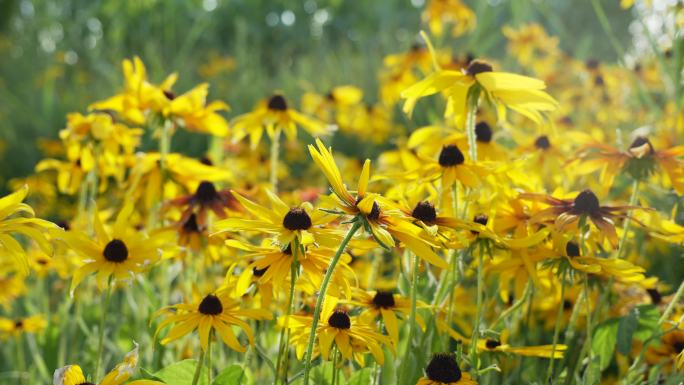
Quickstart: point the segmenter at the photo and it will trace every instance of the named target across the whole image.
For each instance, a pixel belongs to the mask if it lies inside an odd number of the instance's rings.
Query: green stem
[[[533,283],[529,280],[528,280],[522,296],[518,299],[507,309],[503,312],[501,314],[497,319],[492,325],[492,329],[497,329],[501,323],[503,323],[507,318],[521,307],[527,300],[531,293]]]
[[[19,382],[20,385],[25,385],[25,378],[27,377],[26,366],[26,362],[23,344],[23,339],[20,333],[15,340],[17,359],[18,360]]]
[[[337,366],[338,356],[339,354],[336,345],[333,349],[332,371],[332,385],[337,385],[338,381],[338,376],[339,374]]]
[[[201,369],[203,365],[205,354],[204,350],[200,350],[200,356],[196,366],[191,385],[197,385],[200,377],[201,371]]]
[[[621,239],[619,243],[617,254],[617,258],[621,258],[624,257],[625,243],[626,243],[631,223],[630,211],[627,212],[627,217],[625,220],[623,232]],[[635,206],[638,200],[639,186],[639,180],[635,179],[632,186],[632,193],[629,205],[631,206]]]
[[[276,377],[273,385],[278,385],[280,378],[280,371],[284,368],[283,378],[286,382],[287,376],[287,358],[290,333],[288,326],[289,320],[289,316],[294,313],[294,306],[295,286],[298,268],[298,262],[299,242],[295,238],[295,246],[292,248],[293,260],[291,264],[291,273],[290,288],[287,309],[287,314],[285,324],[282,329],[280,335],[279,351],[276,363]]]
[[[212,363],[212,343],[214,335],[213,328],[210,333],[209,338],[207,349],[206,357],[207,365],[207,375],[208,383],[206,384],[212,384],[212,370],[213,372]]]
[[[336,265],[337,264],[347,245],[350,241],[355,233],[362,227],[361,219],[357,218],[340,245],[329,266],[324,277],[314,311],[308,344],[304,359],[304,372],[303,385],[309,385],[309,377],[311,368],[313,351],[317,328],[322,307],[327,290],[328,285]]]
[[[98,343],[96,363],[95,367],[94,376],[95,378],[99,378],[99,373],[101,365],[104,348],[104,342],[106,321],[107,313],[109,308],[109,304],[111,299],[112,285],[112,279],[110,278],[108,282],[106,291],[103,294],[104,300],[103,298],[102,312],[100,317]]]
[[[471,339],[470,356],[472,365],[475,370],[479,370],[479,364],[477,347],[480,330],[479,332],[482,314],[483,292],[484,288],[483,277],[483,256],[484,252],[482,243],[479,247],[477,271],[477,285],[476,308],[476,314]]]
[[[475,124],[479,100],[479,96],[480,92],[479,89],[471,87],[468,94],[467,102],[466,127],[466,132],[469,149],[469,154],[472,162],[477,162],[477,149],[476,134],[475,130],[476,124]]]
[[[277,193],[278,187],[278,171],[279,157],[281,129],[277,128],[271,141],[270,156],[270,181],[271,187],[274,193]]]
[[[560,332],[561,320],[563,317],[564,303],[566,284],[566,271],[564,270],[561,276],[561,292],[560,299],[558,307],[553,337],[551,357],[547,373],[545,384],[550,384],[554,383],[551,380],[553,376],[555,361],[556,361],[554,357],[555,355],[559,337]]]
[[[409,376],[406,374],[406,370],[410,367],[408,360],[410,360],[410,352],[412,348],[413,336],[417,327],[416,317],[417,315],[417,284],[419,269],[419,265],[420,261],[418,255],[414,255],[413,261],[411,282],[410,295],[410,321],[406,345],[406,350],[404,354],[404,361],[402,366],[403,378],[410,382]]]

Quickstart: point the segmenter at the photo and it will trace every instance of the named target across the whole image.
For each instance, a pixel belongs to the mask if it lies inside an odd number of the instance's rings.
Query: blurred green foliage
[[[120,65],[123,58],[139,55],[147,65],[150,78],[156,82],[175,70],[181,75],[176,89],[182,92],[202,80],[211,82],[211,99],[223,99],[232,105],[234,114],[250,109],[254,102],[275,90],[282,90],[289,98],[298,98],[305,89],[325,92],[334,85],[349,83],[363,87],[368,102],[377,100],[377,73],[386,54],[405,50],[416,41],[416,33],[422,28],[421,19],[422,0],[344,1],[191,0],[98,0],[0,0],[0,143],[0,192],[11,177],[29,175],[42,155],[35,144],[39,137],[56,138],[68,112],[83,111],[90,102],[109,96],[120,88],[122,79]],[[505,56],[505,41],[500,31],[503,25],[516,25],[536,20],[546,26],[550,33],[560,36],[562,48],[580,58],[590,56],[608,60],[614,59],[614,54],[603,34],[589,3],[557,0],[470,1],[478,16],[478,27],[474,34],[456,41],[454,51],[501,59]],[[633,17],[613,0],[604,3],[616,32],[625,42],[629,41],[628,27]],[[195,155],[206,148],[206,136],[182,134],[183,152]],[[201,75],[201,68],[226,56],[234,58],[236,66],[233,70]],[[515,63],[503,62],[506,67],[515,67]]]

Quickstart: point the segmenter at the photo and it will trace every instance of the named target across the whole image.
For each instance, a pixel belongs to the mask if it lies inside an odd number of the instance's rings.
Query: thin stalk
[[[309,385],[309,380],[313,350],[319,318],[329,282],[332,276],[334,270],[344,250],[354,235],[362,226],[360,218],[357,218],[340,245],[329,266],[324,277],[314,311],[311,329],[308,341],[308,345],[304,359],[304,364],[303,385]]]
[[[417,314],[417,279],[419,271],[419,265],[420,261],[418,256],[414,254],[413,261],[410,293],[410,321],[404,358],[402,367],[403,377],[408,380],[408,376],[405,372],[409,366],[407,360],[409,360],[410,352],[412,348],[413,337],[417,326],[416,318]]]
[[[192,385],[196,385],[198,384],[201,372],[201,369],[203,365],[205,354],[204,350],[200,350],[200,356],[196,366],[195,371],[193,376]]]
[[[509,308],[502,312],[500,316],[497,319],[492,325],[491,329],[497,329],[500,324],[504,322],[507,318],[521,307],[527,300],[530,294],[532,289],[532,285],[531,281],[528,281],[524,290],[523,295],[512,304]]]
[[[287,365],[283,361],[287,362],[287,357],[290,333],[288,326],[289,322],[289,316],[293,314],[294,308],[295,285],[296,281],[298,267],[297,265],[298,261],[297,257],[299,249],[299,243],[295,238],[295,246],[292,248],[293,260],[291,264],[291,272],[290,288],[287,309],[287,314],[285,324],[282,329],[280,335],[279,351],[276,363],[276,377],[273,385],[278,385],[280,378],[280,371],[285,367],[285,372],[282,379],[287,379]]]
[[[631,222],[630,209],[627,213],[624,225],[623,234],[619,243],[617,254],[617,258],[621,258],[624,257],[625,244],[627,239],[630,228]],[[639,190],[639,180],[635,179],[632,186],[632,193],[629,205],[634,207],[637,203]]]
[[[279,162],[280,140],[282,130],[280,128],[276,128],[273,138],[271,138],[270,156],[270,182],[273,193],[277,193],[278,187],[278,166]]]
[[[22,335],[21,334],[17,336],[15,341],[17,358],[18,360],[18,368],[19,374],[18,376],[20,385],[25,385],[25,380],[27,376],[26,367],[26,362],[24,350],[23,343]]]
[[[339,353],[337,348],[336,345],[333,349],[332,371],[332,385],[337,385],[338,382],[339,370],[337,366],[338,357]]]
[[[469,149],[469,154],[472,162],[477,162],[477,146],[475,129],[476,125],[475,123],[479,100],[479,90],[471,88],[468,94],[468,101],[466,119],[466,132]]]
[[[477,272],[477,285],[476,308],[476,315],[471,338],[470,356],[472,365],[475,370],[479,370],[479,364],[477,348],[482,313],[483,293],[484,288],[483,277],[483,253],[484,255],[483,245],[479,244]]]
[[[106,322],[107,311],[109,310],[109,305],[111,298],[112,286],[112,282],[111,277],[108,282],[106,291],[103,294],[103,298],[102,313],[100,318],[99,329],[98,344],[95,369],[94,374],[94,378],[99,378],[99,373],[102,361],[102,357],[104,348],[104,342]]]
[[[207,377],[208,381],[207,384],[212,384],[212,370],[213,372],[212,363],[212,343],[214,335],[214,333],[213,328],[210,333],[209,338],[207,349],[206,357],[207,367]]]
[[[545,384],[552,384],[552,377],[554,372],[555,358],[554,358],[558,342],[560,332],[561,320],[563,317],[564,303],[566,284],[566,278],[567,272],[564,270],[561,277],[561,290],[560,299],[557,312],[557,316],[555,324],[552,347],[551,357],[547,372]]]

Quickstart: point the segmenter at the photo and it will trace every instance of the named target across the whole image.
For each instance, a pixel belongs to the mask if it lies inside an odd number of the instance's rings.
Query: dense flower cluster
[[[19,369],[42,378],[54,370],[54,385],[121,384],[142,385],[211,383],[216,370],[225,385],[227,363],[240,362],[236,370],[254,383],[323,383],[453,385],[508,383],[573,383],[578,379],[631,384],[677,376],[684,363],[683,286],[675,287],[648,273],[653,254],[684,244],[684,227],[676,221],[680,209],[672,204],[684,194],[684,116],[681,93],[671,99],[657,74],[657,58],[644,57],[637,68],[573,59],[537,24],[503,28],[512,55],[530,76],[503,71],[498,63],[435,47],[424,32],[424,43],[384,59],[377,105],[366,104],[367,95],[354,85],[340,85],[323,94],[305,93],[299,109],[293,97],[274,90],[250,111],[227,119],[228,103],[209,98],[209,84],[175,92],[176,73],[155,84],[139,57],[123,60],[123,85],[118,93],[68,116],[59,136],[60,153],[37,164],[35,175],[13,182],[17,191],[0,199],[0,338],[14,341]],[[476,28],[475,13],[459,0],[431,0],[422,14],[433,36],[461,36]],[[211,147],[202,158],[190,158],[173,139],[178,129],[210,136]],[[106,375],[102,372],[132,339],[140,344]],[[657,96],[662,103],[657,112],[631,101]],[[353,148],[330,146],[337,134],[355,140]],[[362,155],[362,146],[384,144],[373,160]],[[396,121],[401,109],[419,127],[411,130]],[[39,220],[25,200],[29,189],[41,210]],[[36,368],[24,367],[26,340]],[[179,367],[188,365],[191,377],[181,380]],[[428,119],[421,112],[439,99]],[[44,334],[42,351],[37,350],[35,336]],[[87,364],[89,377],[72,361]],[[158,147],[143,148],[146,136]]]

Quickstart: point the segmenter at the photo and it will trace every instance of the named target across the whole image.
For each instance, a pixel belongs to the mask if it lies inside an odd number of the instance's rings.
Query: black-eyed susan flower
[[[432,357],[425,369],[425,376],[418,380],[417,385],[475,385],[477,384],[468,373],[462,372],[458,364],[454,355],[449,353],[435,353]]]
[[[395,345],[399,343],[399,321],[397,315],[403,318],[408,318],[411,311],[411,300],[389,291],[383,291],[381,290],[368,292],[363,290],[358,289],[353,291],[353,300],[348,303],[364,308],[359,317],[370,325],[380,316],[390,337]],[[416,321],[421,328],[425,329],[425,324],[421,316],[417,314]],[[422,308],[429,306],[421,301],[417,301],[417,307]]]
[[[136,347],[131,352],[127,353],[122,362],[118,364],[99,382],[89,382],[83,372],[80,366],[73,364],[55,370],[53,378],[53,385],[117,385],[124,384],[133,375],[138,363],[138,347],[136,343]],[[126,383],[129,385],[165,385],[161,382],[152,380],[136,380]]]
[[[627,173],[637,180],[643,180],[652,174],[658,166],[666,176],[677,194],[684,195],[684,146],[676,146],[666,149],[657,149],[647,137],[638,135],[624,152],[598,141],[587,144],[581,147],[576,158],[580,162],[578,172],[583,175],[600,169],[601,180],[608,186],[612,186],[614,179],[621,171]]]
[[[515,347],[510,345],[505,342],[509,334],[506,330],[500,335],[500,339],[495,338],[479,339],[477,349],[481,352],[490,352],[505,353],[523,356],[545,358],[562,359],[567,348],[567,346],[562,344],[550,345],[544,345]]]
[[[530,220],[533,223],[553,223],[556,230],[560,232],[578,223],[582,217],[588,218],[598,229],[601,236],[607,237],[611,245],[616,249],[619,242],[614,222],[615,219],[624,219],[628,218],[628,210],[642,208],[638,206],[601,206],[598,198],[590,189],[585,189],[576,195],[574,199],[560,199],[548,195],[532,193],[526,193],[520,194],[520,198],[528,200],[538,201],[546,204],[550,206],[534,214]]]
[[[506,107],[538,123],[542,120],[542,113],[556,110],[557,102],[543,90],[546,88],[544,81],[516,74],[494,71],[492,64],[479,60],[472,60],[464,71],[443,70],[438,69],[432,74],[402,92],[402,98],[406,99],[403,109],[407,114],[411,114],[418,99],[427,96],[440,92],[444,93],[447,99],[447,107],[445,115],[454,118],[457,126],[463,127],[467,111],[468,98],[476,96],[478,101],[481,93],[490,102],[497,107],[500,120],[506,120]]]
[[[465,3],[460,0],[430,0],[422,14],[422,18],[427,22],[431,33],[437,36],[442,36],[446,25],[451,25],[451,36],[457,37],[475,29],[476,25],[476,14]]]
[[[34,240],[41,248],[45,252],[49,254],[52,249],[46,234],[51,230],[56,231],[60,230],[56,225],[43,219],[35,218],[33,209],[27,203],[22,203],[28,193],[28,188],[25,186],[17,191],[4,197],[0,198],[0,253],[3,259],[8,258],[12,260],[20,273],[24,274],[28,274],[29,270],[29,265],[26,252],[23,246],[14,236],[20,234]]]
[[[231,192],[227,189],[219,190],[213,182],[204,180],[198,183],[193,193],[184,195],[171,200],[165,203],[166,206],[173,206],[183,208],[181,222],[185,223],[193,213],[195,213],[197,224],[204,226],[207,222],[207,213],[210,211],[219,218],[226,218],[229,209],[234,211],[239,210],[239,205]]]
[[[17,336],[26,333],[34,333],[41,332],[47,326],[47,322],[44,316],[40,315],[34,315],[32,316],[17,318],[12,318],[0,317],[0,337]]]
[[[71,294],[84,278],[91,274],[96,273],[96,284],[102,290],[106,288],[111,278],[113,282],[129,280],[135,275],[146,270],[161,257],[160,245],[156,239],[149,237],[130,225],[128,221],[134,209],[132,205],[128,204],[121,209],[110,231],[107,230],[96,212],[94,220],[95,237],[92,237],[84,232],[73,230],[64,233],[63,237],[65,241],[81,258],[84,263],[72,275]]]
[[[161,309],[157,312],[157,316],[167,316],[157,327],[157,334],[161,329],[173,324],[173,326],[167,335],[160,342],[164,344],[177,340],[197,329],[199,334],[199,340],[202,350],[207,350],[210,340],[210,333],[214,330],[224,343],[232,349],[239,352],[243,352],[247,349],[240,343],[231,326],[237,326],[244,331],[250,344],[254,346],[254,337],[253,330],[244,319],[253,319],[258,320],[271,319],[271,312],[261,309],[240,309],[240,301],[230,297],[230,289],[224,286],[213,292],[204,296],[201,300],[196,302],[171,305]]]
[[[307,116],[290,107],[284,96],[276,92],[270,97],[258,103],[252,112],[237,117],[232,121],[233,135],[233,140],[239,141],[248,136],[251,146],[254,148],[258,145],[265,129],[271,140],[275,137],[277,132],[283,131],[289,140],[295,140],[297,135],[297,126],[301,126],[305,130],[311,135],[315,137],[329,134],[335,127],[326,123]]]
[[[355,317],[350,317],[346,311],[337,307],[337,298],[328,296],[325,300],[316,332],[317,345],[318,351],[324,360],[329,360],[333,345],[338,349],[344,359],[348,360],[354,358],[359,364],[363,364],[363,354],[370,352],[375,360],[382,365],[385,357],[382,349],[383,345],[392,348],[391,340],[386,336],[378,333],[369,325],[365,324]],[[291,331],[291,343],[295,346],[298,359],[302,358],[306,349],[310,330],[313,321],[311,316],[292,315],[279,318],[279,323],[288,327]]]
[[[360,175],[355,198],[343,182],[340,172],[332,155],[331,149],[327,149],[318,138],[316,142],[317,148],[309,144],[309,151],[314,161],[325,175],[329,182],[336,198],[336,207],[346,214],[362,220],[366,229],[375,239],[379,244],[386,248],[395,247],[394,237],[402,242],[407,248],[426,261],[441,268],[447,268],[448,264],[432,250],[432,244],[421,235],[422,230],[413,225],[396,213],[392,213],[391,206],[382,203],[383,198],[379,195],[367,192],[370,175],[370,160],[366,160]],[[388,206],[389,210],[385,210],[381,205]]]
[[[270,209],[251,201],[234,191],[234,198],[250,213],[257,219],[230,218],[219,221],[214,226],[215,234],[231,231],[254,231],[266,233],[276,236],[279,243],[285,246],[297,241],[300,245],[306,245],[314,243],[335,247],[340,236],[328,229],[322,227],[336,217],[319,210],[314,210],[310,202],[305,202],[298,206],[293,207],[289,206],[276,195],[270,191],[266,191],[271,207]]]

